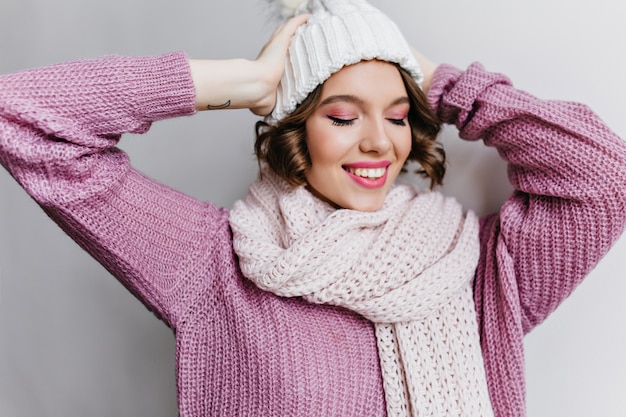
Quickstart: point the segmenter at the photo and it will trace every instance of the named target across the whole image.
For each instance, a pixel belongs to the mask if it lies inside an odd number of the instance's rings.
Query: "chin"
[[[322,193],[309,185],[305,186],[313,195],[337,209],[346,209],[365,212],[374,212],[378,210],[383,206],[388,189],[382,196],[374,195],[365,196],[363,195],[351,196],[349,192],[345,193],[349,195],[340,196],[329,196]]]
[[[380,209],[383,205],[384,199],[377,200],[376,198],[368,201],[353,202],[352,204],[347,204],[343,207],[348,209],[365,212],[374,212]]]
[[[353,209],[355,210],[365,212],[374,212],[379,210],[382,206],[382,204],[380,205],[363,207],[359,207]]]

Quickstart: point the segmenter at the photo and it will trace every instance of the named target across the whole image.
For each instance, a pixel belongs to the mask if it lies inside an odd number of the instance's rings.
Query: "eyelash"
[[[355,119],[343,119],[331,116],[328,116],[334,126],[350,126],[354,124]],[[406,126],[406,122],[405,119],[390,119],[392,118],[386,120],[390,121],[392,124],[399,126]]]
[[[334,126],[349,126],[353,124],[355,119],[343,119],[331,116],[328,116]]]
[[[402,126],[406,126],[407,124],[405,120],[406,119],[386,119],[388,120],[395,125]]]

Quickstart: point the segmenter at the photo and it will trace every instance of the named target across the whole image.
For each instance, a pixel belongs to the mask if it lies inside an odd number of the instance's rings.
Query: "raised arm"
[[[211,216],[218,216],[216,211],[146,178],[131,168],[127,156],[115,146],[123,132],[141,133],[148,130],[152,122],[165,118],[193,114],[195,97],[186,57],[180,53],[161,56],[136,58],[113,56],[98,59],[66,63],[0,77],[0,161],[20,184],[65,231],[144,302],[153,311],[169,323],[173,321],[172,312],[177,300],[169,297],[178,266],[186,258],[182,248],[192,251],[189,241],[209,232],[207,224]],[[187,213],[185,218],[176,213]]]
[[[482,317],[489,315],[484,309],[496,309],[496,298],[506,299],[520,311],[522,331],[527,332],[547,317],[573,290],[605,254],[623,231],[626,218],[626,146],[588,107],[576,103],[541,100],[514,88],[505,76],[486,72],[478,63],[463,72],[449,66],[441,66],[435,74],[429,93],[430,100],[442,121],[457,125],[462,138],[469,140],[482,139],[486,145],[495,147],[508,164],[509,179],[515,190],[498,213],[482,219],[481,239],[482,251],[476,282],[477,306]]]
[[[114,56],[59,64],[0,77],[0,162],[24,188],[65,231],[124,284],[153,312],[173,327],[186,302],[185,288],[191,283],[199,290],[210,285],[211,271],[192,271],[192,263],[200,256],[209,256],[217,240],[229,239],[227,216],[211,204],[204,204],[154,181],[132,169],[126,154],[115,146],[125,132],[144,133],[154,122],[162,119],[194,114],[197,108],[206,108],[211,102],[220,107],[225,96],[233,108],[249,107],[257,113],[270,112],[276,87],[284,66],[284,56],[291,34],[300,22],[295,19],[277,32],[256,61],[239,60],[223,61],[189,61],[183,53],[138,58]],[[208,277],[207,282],[198,285],[199,276]]]

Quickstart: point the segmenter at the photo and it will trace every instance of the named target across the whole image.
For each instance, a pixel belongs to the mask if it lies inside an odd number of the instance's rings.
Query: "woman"
[[[303,130],[309,161],[304,161],[302,185],[287,187],[276,164],[272,165],[266,134],[273,138],[289,129],[289,117],[300,115],[289,98],[289,71],[283,76],[285,53],[294,30],[308,18],[301,15],[279,30],[254,63],[189,61],[181,54],[144,58],[110,58],[62,65],[7,76],[2,78],[2,163],[64,230],[103,264],[177,333],[179,406],[181,415],[490,415],[524,415],[521,337],[544,319],[580,281],[622,232],[624,207],[623,176],[625,153],[623,144],[587,109],[579,105],[541,101],[513,88],[504,76],[488,73],[477,64],[464,71],[447,66],[435,67],[424,59],[417,67],[403,48],[397,67],[392,58],[358,56],[358,62],[343,62],[322,80],[311,112],[294,130]],[[150,180],[130,168],[126,156],[114,147],[122,132],[145,132],[153,121],[217,107],[248,108],[261,116],[273,111],[260,133],[257,152],[271,166],[231,214],[191,199]],[[476,238],[478,223],[450,200],[392,184],[416,142],[429,144],[429,137],[416,140],[417,97],[402,70],[420,84],[438,119],[459,126],[462,137],[495,146],[508,162],[516,191],[498,214],[481,219],[480,260]],[[371,282],[343,282],[354,266],[362,275],[408,277],[399,294]],[[433,145],[417,154],[423,169],[435,184],[441,176],[440,154]],[[381,234],[378,225],[404,219],[379,249],[388,249],[382,257],[361,243]],[[330,2],[315,5],[308,29],[328,22],[324,14],[341,15]],[[419,297],[401,305],[411,312],[384,309],[403,296],[405,288],[411,294],[425,294],[435,299],[432,304]],[[459,272],[456,282],[449,273],[432,275],[428,288],[419,288],[432,263],[442,270]],[[418,217],[396,215],[419,199]],[[422,238],[413,258],[401,251]],[[287,60],[310,56],[291,49]],[[318,230],[320,224],[355,228]],[[340,267],[350,270],[325,282]],[[433,241],[439,252],[425,258]],[[251,74],[264,76],[246,87]],[[280,268],[297,270],[293,280]],[[308,238],[309,224],[316,230],[315,239]],[[344,253],[360,255],[342,263]],[[428,310],[411,310],[417,301]],[[281,242],[282,252],[268,235]],[[282,75],[277,102],[275,91]],[[559,147],[546,147],[547,139]]]

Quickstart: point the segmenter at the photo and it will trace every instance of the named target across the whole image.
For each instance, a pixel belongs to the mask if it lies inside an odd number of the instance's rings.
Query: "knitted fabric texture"
[[[284,298],[262,290],[242,276],[233,247],[228,211],[181,193],[133,169],[129,157],[115,146],[122,132],[145,132],[155,121],[193,114],[195,93],[185,53],[177,53],[151,57],[108,57],[68,63],[0,76],[0,162],[59,225],[172,329],[176,342],[176,380],[179,417],[385,417],[387,412],[373,324],[354,312],[326,304],[312,304],[297,297]],[[509,79],[474,64],[464,71],[444,64],[437,69],[427,95],[440,121],[457,127],[462,138],[495,148],[508,165],[509,178],[514,189],[502,209],[480,221],[481,255],[472,285],[491,404],[497,417],[525,417],[524,336],[540,323],[572,292],[623,231],[626,215],[626,146],[587,105],[539,99],[513,87]],[[51,279],[64,272],[52,264],[41,280]],[[29,258],[37,258],[38,249],[25,246],[18,251]],[[38,404],[41,415],[49,414],[50,398]],[[183,146],[182,131],[170,141],[173,148]],[[109,396],[106,386],[94,387],[92,395]],[[214,132],[212,143],[233,139]],[[41,395],[36,388],[24,392],[24,398]],[[116,416],[116,406],[98,410]],[[143,145],[149,153],[152,140],[143,138]],[[67,286],[68,293],[81,284],[81,280]],[[67,380],[69,386],[79,386],[78,380]],[[124,364],[109,364],[113,372]],[[153,400],[167,406],[162,397]],[[94,404],[82,403],[86,411]]]
[[[302,297],[313,303],[337,305],[354,311],[374,322],[389,416],[492,416],[478,335],[471,286],[479,251],[477,218],[470,212],[466,216],[457,201],[432,192],[420,193],[409,185],[397,185],[391,189],[381,209],[375,212],[336,210],[314,196],[303,187],[294,188],[267,170],[251,187],[247,199],[235,204],[230,217],[234,246],[243,274],[263,289],[285,297]]]
[[[379,10],[363,0],[310,0],[303,3],[296,13],[312,13],[308,22],[297,30],[290,44],[284,72],[277,93],[277,101],[273,112],[266,118],[266,122],[273,125],[292,112],[313,90],[341,68],[365,60],[378,59],[398,64],[412,75],[418,84],[422,82],[423,74],[408,44],[397,25]]]

